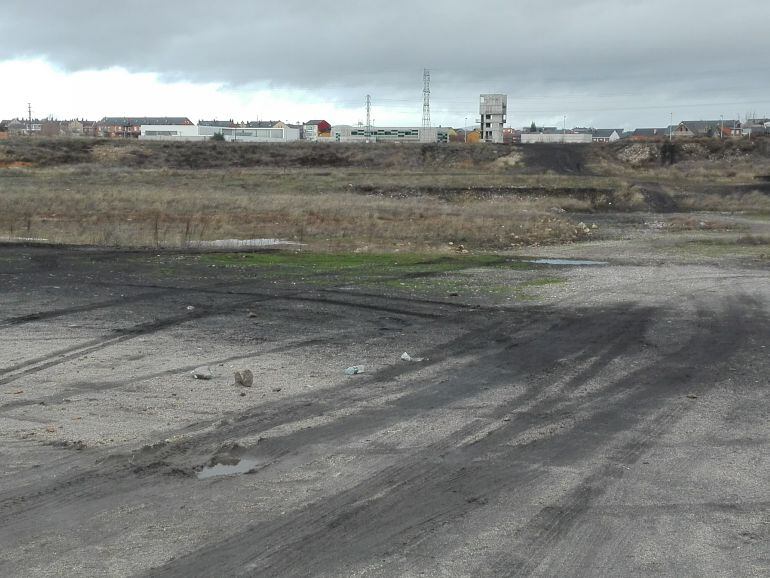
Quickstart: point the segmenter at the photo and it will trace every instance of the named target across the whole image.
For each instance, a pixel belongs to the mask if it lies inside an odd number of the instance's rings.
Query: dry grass
[[[171,144],[103,141],[27,141],[0,145],[0,237],[46,238],[52,242],[130,246],[183,246],[196,241],[235,238],[278,238],[307,244],[312,249],[422,250],[461,244],[474,249],[502,249],[514,246],[581,241],[592,234],[575,224],[591,212],[708,211],[770,212],[770,196],[758,189],[757,175],[770,174],[765,158],[739,156],[700,163],[689,160],[671,168],[653,164],[634,167],[617,161],[618,147],[498,147],[376,146],[250,145]]]
[[[400,247],[424,249],[458,242],[472,248],[501,248],[519,245],[573,241],[585,237],[585,231],[576,228],[567,216],[549,211],[554,205],[585,209],[585,201],[549,195],[455,195],[450,198],[419,194],[404,198],[352,192],[365,184],[398,188],[409,186],[479,184],[479,174],[413,174],[343,170],[274,170],[192,171],[58,168],[4,171],[0,177],[1,204],[0,231],[9,236],[44,238],[54,242],[131,246],[183,246],[191,241],[230,238],[278,238],[305,243],[314,248],[332,250],[366,246],[376,250]],[[485,186],[501,186],[500,176],[493,174],[482,180]]]

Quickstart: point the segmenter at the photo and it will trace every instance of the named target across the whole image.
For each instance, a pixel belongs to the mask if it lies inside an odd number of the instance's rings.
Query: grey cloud
[[[483,91],[502,90],[513,96],[583,94],[582,103],[602,103],[601,94],[627,95],[627,103],[643,97],[684,101],[765,98],[768,74],[770,4],[753,0],[733,0],[727,9],[720,0],[520,0],[420,0],[286,0],[282,2],[174,0],[49,0],[4,0],[0,32],[0,60],[39,55],[68,70],[96,69],[119,65],[133,71],[153,71],[174,79],[223,82],[235,86],[268,85],[317,91],[344,99],[369,91],[396,97],[419,92],[421,67],[433,69],[437,99],[452,93],[474,96]]]

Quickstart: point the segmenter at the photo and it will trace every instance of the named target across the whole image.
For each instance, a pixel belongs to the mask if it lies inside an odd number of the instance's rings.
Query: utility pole
[[[723,138],[723,132],[724,122],[723,115],[720,115],[720,140],[724,139]]]
[[[468,137],[468,118],[466,115],[465,119],[464,132],[464,141],[467,145]]]
[[[367,143],[371,136],[371,97],[368,93],[366,96],[366,128],[365,135]]]
[[[28,103],[28,135],[31,136],[32,134],[32,114],[31,103]]]

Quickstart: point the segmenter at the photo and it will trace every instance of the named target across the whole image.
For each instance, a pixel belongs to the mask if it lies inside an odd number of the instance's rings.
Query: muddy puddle
[[[218,248],[231,249],[248,248],[271,247],[286,245],[301,245],[301,243],[286,240],[271,238],[260,238],[256,239],[224,239],[208,241],[192,241],[187,246],[201,248]]]
[[[217,463],[204,467],[197,475],[198,479],[206,479],[214,477],[246,474],[252,470],[259,464],[259,460],[255,458],[249,458],[245,457],[225,461],[224,463]]]
[[[561,266],[586,266],[607,265],[609,262],[601,261],[573,259],[543,258],[540,259],[528,260],[528,263],[548,265]]]

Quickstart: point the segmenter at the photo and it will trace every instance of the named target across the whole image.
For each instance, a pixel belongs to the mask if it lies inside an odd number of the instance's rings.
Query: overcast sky
[[[541,125],[567,125],[623,128],[665,126],[670,120],[744,117],[748,112],[770,117],[770,2],[763,0],[390,0],[126,0],[1,0],[0,11],[0,118],[23,116],[30,101],[35,116],[100,118],[107,115],[186,116],[191,118],[278,119],[292,122],[322,117],[337,125],[365,120],[365,94],[372,94],[374,124],[421,124],[423,67],[431,69],[431,113],[433,124],[461,126],[478,114],[478,94],[491,91],[509,94],[509,124],[519,127],[534,121]]]

